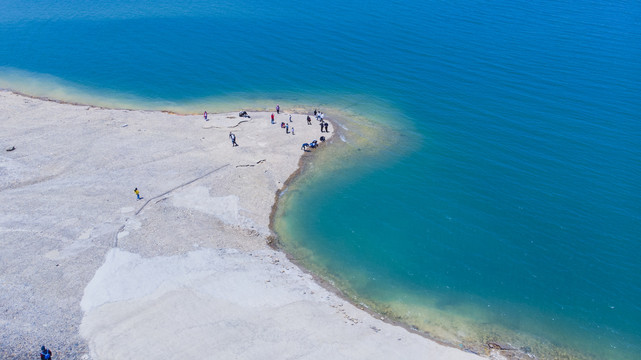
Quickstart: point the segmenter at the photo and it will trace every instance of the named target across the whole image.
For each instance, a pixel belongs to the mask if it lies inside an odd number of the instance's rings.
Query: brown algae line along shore
[[[198,111],[192,111],[184,112],[169,110],[170,106],[169,105],[160,107],[156,109],[147,109],[143,107],[138,108],[132,107],[122,107],[106,105],[96,105],[88,103],[57,99],[52,97],[33,95],[10,88],[0,88],[0,91],[8,92],[20,96],[31,99],[69,105],[87,107],[95,109],[128,111],[157,112],[180,116],[191,116],[202,115],[202,113]],[[272,112],[269,107],[260,108],[242,107],[242,108],[218,111],[214,113],[210,113],[211,116],[242,110],[249,112]],[[288,114],[307,114],[311,112],[311,109],[316,109],[324,107],[319,105],[312,106],[302,105],[291,108]],[[324,120],[327,122],[334,124],[330,121]]]

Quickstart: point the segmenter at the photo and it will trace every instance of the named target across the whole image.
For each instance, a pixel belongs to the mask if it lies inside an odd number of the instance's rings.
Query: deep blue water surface
[[[641,56],[641,3],[634,1],[336,1],[138,1],[0,1],[0,87],[66,100],[200,111],[209,103],[290,104],[322,105],[369,118],[402,133],[398,140],[380,147],[375,156],[353,153],[338,172],[328,171],[293,191],[281,220],[283,244],[293,254],[308,254],[309,266],[325,273],[353,296],[450,341],[484,341],[502,335],[543,355],[537,344],[564,349],[575,356],[632,359],[641,355]]]

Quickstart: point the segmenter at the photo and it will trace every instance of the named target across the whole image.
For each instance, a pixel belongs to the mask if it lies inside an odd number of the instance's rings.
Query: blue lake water
[[[346,128],[341,130],[347,143],[335,139],[335,149],[320,154],[283,197],[276,227],[284,248],[302,263],[330,280],[355,300],[450,343],[469,345],[504,340],[544,357],[635,359],[641,352],[641,116],[641,3],[632,1],[396,1],[376,2],[331,0],[315,3],[288,1],[113,1],[103,4],[82,0],[62,2],[0,0],[0,86],[38,96],[109,106],[164,109],[193,112],[300,105],[323,108]]]

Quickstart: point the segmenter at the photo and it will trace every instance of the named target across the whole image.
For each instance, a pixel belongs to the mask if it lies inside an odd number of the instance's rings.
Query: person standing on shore
[[[208,115],[207,111],[204,111],[204,115],[203,113],[204,119],[206,121],[208,121]]]
[[[285,130],[286,128],[286,133],[289,134],[289,124],[286,124]]]
[[[292,126],[291,130],[291,134],[294,135],[295,135],[294,131],[294,127]]]
[[[289,118],[289,122],[292,122],[292,116],[290,113]]]
[[[325,122],[324,125],[325,132],[327,133],[329,132],[328,129],[328,122]]]
[[[307,117],[307,124],[310,125],[311,125],[311,119],[309,115]]]
[[[271,123],[274,124],[275,124],[274,118],[274,114],[272,112],[271,117]]]
[[[136,193],[137,199],[138,200],[144,199],[140,196],[140,193],[137,187],[134,190],[135,195]]]
[[[281,113],[280,112],[280,107],[277,103],[276,108],[277,114]]]
[[[324,127],[324,123],[322,121],[320,124],[321,132],[324,132],[324,129],[323,131]]]
[[[235,147],[239,145],[236,143],[236,138],[235,134],[232,133],[234,132],[230,132],[229,136],[231,140],[232,144],[233,147]]]

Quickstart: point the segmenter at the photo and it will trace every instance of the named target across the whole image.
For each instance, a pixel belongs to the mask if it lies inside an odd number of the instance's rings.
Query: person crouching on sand
[[[40,356],[41,360],[51,360],[52,358],[52,353],[50,349],[46,349],[45,346],[42,346]]]

